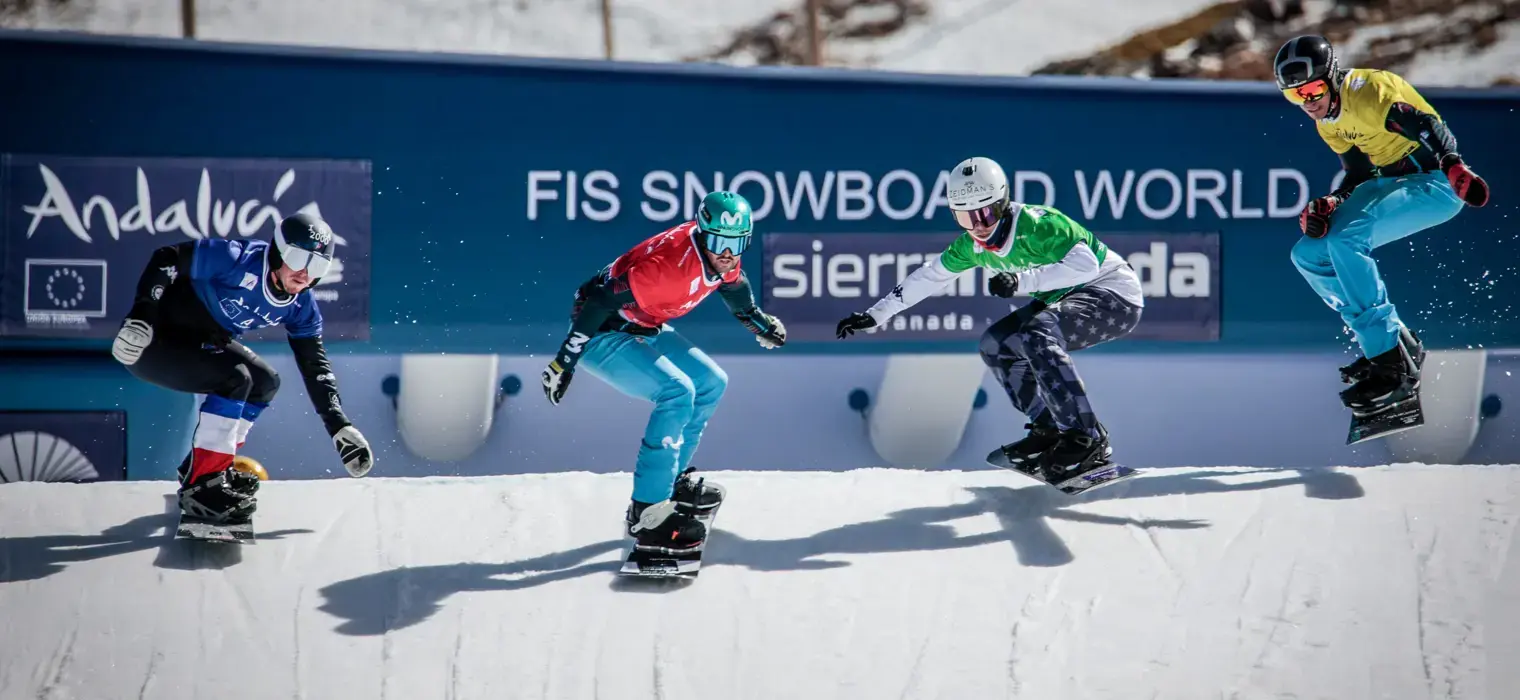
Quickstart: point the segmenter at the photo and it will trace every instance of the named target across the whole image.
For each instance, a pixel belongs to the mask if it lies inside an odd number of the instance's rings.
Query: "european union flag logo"
[[[97,318],[106,316],[106,298],[107,264],[105,260],[76,259],[26,259],[25,264],[25,313],[63,315]]]

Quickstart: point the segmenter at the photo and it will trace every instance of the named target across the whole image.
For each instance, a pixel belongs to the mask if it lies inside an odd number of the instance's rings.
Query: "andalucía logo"
[[[108,157],[0,154],[0,197],[0,236],[8,251],[0,277],[0,334],[65,335],[72,337],[106,337],[114,333],[135,292],[135,283],[154,250],[165,245],[208,239],[271,241],[280,221],[300,211],[324,220],[336,247],[333,268],[311,292],[323,308],[324,323],[331,337],[367,338],[368,330],[369,249],[371,237],[372,165],[364,160],[322,160]]]
[[[117,169],[67,181],[45,161],[35,164],[43,190],[34,202],[20,207],[30,218],[25,235],[30,240],[52,220],[85,244],[95,242],[95,234],[107,235],[113,240],[120,240],[123,233],[143,232],[150,235],[178,232],[190,239],[228,236],[234,233],[243,238],[271,234],[283,217],[303,211],[322,218],[322,208],[314,198],[299,204],[285,199],[297,181],[297,169],[287,167],[262,192],[252,189],[242,173],[223,174],[219,179],[230,197],[219,198],[210,167],[200,167],[193,175],[184,168],[153,166]],[[333,233],[338,246],[347,245],[342,235]]]

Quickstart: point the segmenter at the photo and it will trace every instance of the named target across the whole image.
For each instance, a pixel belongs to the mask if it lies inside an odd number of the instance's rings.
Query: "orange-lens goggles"
[[[1330,87],[1326,80],[1319,79],[1294,88],[1283,90],[1284,95],[1291,103],[1300,104],[1315,102],[1325,97],[1330,92]]]

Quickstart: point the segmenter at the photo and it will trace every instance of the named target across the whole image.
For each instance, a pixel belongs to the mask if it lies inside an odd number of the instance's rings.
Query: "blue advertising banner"
[[[0,484],[20,481],[73,482],[117,481],[126,479],[126,411],[0,411]]]
[[[0,152],[95,155],[190,154],[212,157],[348,157],[375,164],[370,352],[552,353],[564,337],[566,300],[582,281],[639,241],[690,217],[707,190],[734,189],[751,200],[758,234],[912,234],[953,227],[944,193],[949,168],[966,156],[985,155],[1003,164],[1015,200],[1059,208],[1095,232],[1218,233],[1220,286],[1218,340],[1153,343],[1147,352],[1338,350],[1347,347],[1344,320],[1311,290],[1290,259],[1303,206],[1338,185],[1342,165],[1303,113],[1266,82],[1166,80],[1056,76],[1000,78],[786,67],[761,68],[347,51],[0,30],[0,64],[35,68],[0,72],[0,100],[27,108],[0,111]],[[1520,89],[1448,90],[1417,82],[1418,89],[1452,127],[1464,157],[1495,193],[1491,204],[1377,249],[1375,259],[1400,315],[1430,348],[1520,347],[1520,324],[1513,322],[1520,270],[1509,263],[1520,181],[1520,142],[1512,137]],[[711,302],[682,317],[681,331],[711,353],[765,353],[734,328],[723,304]],[[798,341],[788,353],[952,351],[964,341],[908,340],[903,345]],[[606,119],[609,110],[640,114],[697,100],[725,105],[724,119],[700,119],[672,109],[646,119]],[[99,270],[37,267],[39,304],[52,275],[55,297]],[[154,219],[173,201],[186,199],[186,219],[201,227],[193,180],[173,195],[152,182]],[[176,104],[187,94],[216,94],[190,110],[145,110],[141,105]],[[131,181],[108,196],[119,213],[136,203]],[[42,192],[33,167],[25,171],[24,204]],[[64,300],[82,315],[95,300],[88,293]],[[766,267],[758,244],[744,255],[749,270]],[[75,209],[82,210],[90,194],[69,181]],[[301,205],[292,190],[276,204],[283,213]],[[28,227],[33,216],[11,209],[12,226]],[[126,273],[113,260],[106,274],[113,287]],[[0,336],[0,346],[52,343]],[[284,85],[283,99],[268,99],[267,84]],[[13,304],[20,315],[26,289],[17,283]],[[49,217],[50,235],[73,236]],[[227,187],[212,168],[216,198]],[[311,182],[298,168],[297,187]]]
[[[0,284],[0,336],[67,338],[113,337],[132,302],[139,275],[155,248],[188,240],[237,237],[270,240],[280,220],[301,210],[319,215],[332,225],[338,244],[336,266],[313,291],[323,315],[326,338],[336,340],[368,340],[370,331],[371,167],[367,161],[182,158],[105,158],[0,154],[0,243],[3,247],[3,280]],[[244,336],[250,340],[278,339],[284,330],[273,328]]]
[[[925,233],[921,234],[768,234],[764,237],[765,271],[763,286],[764,308],[786,322],[789,340],[833,340],[837,321],[874,304],[909,274],[942,252],[958,233]],[[1219,234],[1102,234],[1101,240],[1130,263],[1140,275],[1147,304],[1141,323],[1128,337],[1139,340],[1188,341],[1214,341],[1219,339],[1221,316]],[[868,331],[856,337],[895,341],[932,340],[976,340],[990,325],[1031,300],[1026,293],[1009,300],[992,295],[986,286],[991,275],[976,267],[951,282],[943,290],[893,318],[885,328]]]

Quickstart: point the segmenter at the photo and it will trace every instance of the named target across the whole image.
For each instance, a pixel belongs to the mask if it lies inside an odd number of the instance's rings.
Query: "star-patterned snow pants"
[[[1033,423],[1068,430],[1079,428],[1096,438],[1098,421],[1090,405],[1084,384],[1074,366],[1069,353],[1125,336],[1137,326],[1143,309],[1130,303],[1116,293],[1105,289],[1084,288],[1075,291],[1043,310],[1039,304],[1027,305],[991,325],[981,338],[980,352],[984,361],[1006,390],[1014,406]]]

